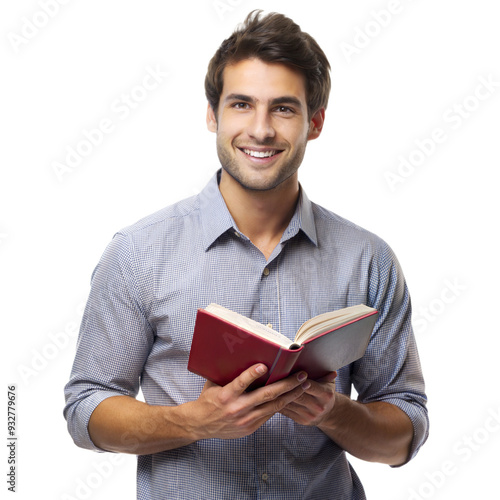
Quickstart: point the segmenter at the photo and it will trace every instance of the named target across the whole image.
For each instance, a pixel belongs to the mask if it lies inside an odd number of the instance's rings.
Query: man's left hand
[[[310,386],[302,395],[286,406],[279,412],[301,425],[315,426],[320,425],[330,414],[334,408],[336,396],[335,383],[337,372],[333,372],[316,381],[308,380]]]

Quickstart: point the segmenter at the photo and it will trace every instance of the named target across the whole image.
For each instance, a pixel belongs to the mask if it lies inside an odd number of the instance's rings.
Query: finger
[[[310,394],[318,395],[324,392],[330,392],[332,389],[332,387],[335,388],[335,383],[337,375],[337,372],[331,372],[323,377],[316,380],[312,381],[310,389],[306,391],[309,395]]]
[[[303,395],[305,389],[309,387],[310,383],[307,379],[307,375],[304,371],[300,373],[293,375],[267,386],[262,387],[247,395],[252,401],[253,405],[268,413],[274,413],[278,412],[288,404]]]
[[[302,425],[309,425],[310,422],[313,416],[309,411],[308,413],[307,408],[302,406],[296,405],[292,401],[292,403],[286,406],[280,413],[285,416],[289,418]]]
[[[266,420],[276,413],[280,412],[287,407],[304,394],[304,390],[299,383],[298,386],[277,396],[271,393],[265,394],[261,397],[261,401],[256,403],[255,409],[255,413],[260,418]],[[264,388],[258,389],[259,392],[267,390],[265,386]],[[252,397],[255,395],[252,392]]]
[[[297,392],[303,392],[303,390],[309,387],[310,383],[307,379],[307,373],[301,371],[271,384],[263,387],[255,391],[256,395],[262,398],[262,402],[273,400],[281,396],[294,390],[300,386],[303,388]]]
[[[328,374],[321,378],[316,380],[317,382],[322,383],[329,383],[334,382],[337,376],[338,375],[336,371],[335,371],[328,373]]]
[[[204,390],[208,389],[212,387],[217,387],[217,384],[209,380],[206,380],[204,386],[202,390]]]
[[[336,391],[335,388],[335,383],[320,383],[312,381],[310,388],[305,391],[305,395],[306,394],[317,400],[322,400],[331,398]]]
[[[260,363],[252,366],[243,372],[226,386],[227,388],[231,389],[234,394],[239,395],[243,394],[250,386],[254,382],[261,377],[267,373],[267,369],[266,365]]]

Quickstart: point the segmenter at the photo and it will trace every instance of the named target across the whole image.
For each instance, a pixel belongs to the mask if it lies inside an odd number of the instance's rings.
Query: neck
[[[291,177],[273,189],[265,191],[250,190],[244,187],[223,170],[222,170],[219,188],[227,206],[240,231],[248,237],[252,242],[264,255],[268,259],[274,249],[279,242],[294,213],[299,194],[298,178],[296,174]]]

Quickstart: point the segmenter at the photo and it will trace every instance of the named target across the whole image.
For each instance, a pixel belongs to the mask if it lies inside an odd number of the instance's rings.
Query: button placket
[[[262,270],[261,291],[260,302],[261,300],[261,308],[260,321],[269,328],[278,330],[275,328],[279,323],[279,307],[278,303],[279,297],[279,293],[277,289],[278,284],[276,280],[276,263],[271,263],[270,265],[266,265]]]

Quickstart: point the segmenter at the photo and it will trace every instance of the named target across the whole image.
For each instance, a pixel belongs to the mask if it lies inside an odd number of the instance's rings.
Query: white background
[[[18,499],[135,498],[135,457],[92,453],[74,447],[62,416],[63,394],[76,347],[75,328],[88,293],[91,272],[115,231],[154,211],[199,191],[217,167],[213,135],[206,130],[203,81],[208,61],[220,43],[251,9],[262,7],[287,14],[318,40],[332,64],[333,87],[323,136],[310,144],[299,178],[311,199],[385,238],[399,256],[412,294],[417,337],[427,384],[431,430],[430,438],[414,461],[399,469],[352,460],[370,499],[401,500],[424,498],[492,498],[498,495],[500,404],[495,365],[498,355],[498,323],[494,318],[498,293],[498,207],[500,56],[499,3],[493,0],[266,1],[238,0],[168,2],[159,0],[125,1],[3,1],[0,16],[1,43],[0,260],[3,405],[7,404],[7,384],[18,384]],[[53,165],[65,163],[69,148],[79,148],[87,156],[67,172],[56,171]],[[84,137],[105,120],[108,128],[99,143],[86,148]],[[157,69],[158,85],[154,90],[138,88],[149,70]],[[8,448],[2,446],[2,493],[7,490],[6,476]],[[401,158],[412,159],[416,166],[397,171]],[[386,172],[401,176],[392,190]],[[137,97],[129,106],[120,102],[126,94]],[[417,141],[427,145],[427,155],[418,152]],[[440,143],[429,143],[436,128]]]

